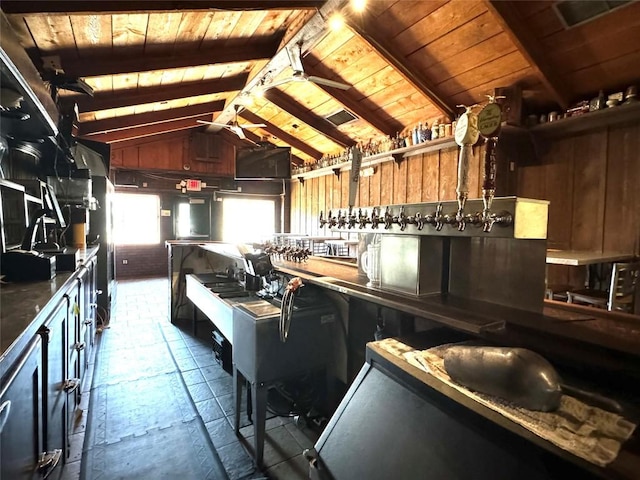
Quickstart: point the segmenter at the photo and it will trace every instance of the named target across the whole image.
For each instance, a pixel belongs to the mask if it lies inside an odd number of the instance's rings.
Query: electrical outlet
[[[127,259],[123,259],[122,262],[123,265],[127,265],[128,264],[128,260]]]

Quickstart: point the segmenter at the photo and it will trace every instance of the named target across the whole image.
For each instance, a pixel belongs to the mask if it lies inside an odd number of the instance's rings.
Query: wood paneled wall
[[[375,166],[375,174],[369,177],[360,177],[356,207],[363,207],[383,206],[391,204],[410,203],[455,199],[458,148],[450,148],[409,157],[398,163],[390,161]],[[328,211],[348,208],[349,184],[349,174],[343,172],[339,176],[333,174],[305,180],[303,183],[296,179],[292,180],[291,232],[313,235],[330,235],[329,228],[320,228],[318,220],[321,210],[326,215]],[[479,197],[481,193],[481,171],[483,147],[476,147],[470,166],[470,197]]]
[[[110,168],[137,170],[183,171],[191,173],[208,174],[223,177],[234,177],[235,146],[223,139],[215,144],[221,149],[217,156],[213,156],[209,159],[204,159],[197,152],[199,146],[194,143],[198,137],[191,132],[186,130],[145,138],[112,144],[111,161]]]
[[[640,124],[630,124],[586,133],[556,140],[548,145],[549,149],[535,165],[521,166],[518,170],[518,192],[520,196],[550,200],[548,248],[619,252],[640,255]],[[584,269],[558,266],[549,266],[549,283],[580,286],[585,277]]]
[[[515,190],[517,196],[550,200],[548,244],[549,248],[621,252],[640,255],[640,123],[612,127],[546,142],[543,146],[547,151],[533,162],[518,163],[518,155],[512,154],[506,163],[515,162],[517,184]],[[451,149],[410,157],[398,165],[391,161],[377,166],[375,175],[361,179],[357,206],[368,207],[399,203],[455,199],[457,175],[457,149]],[[313,235],[330,234],[329,230],[318,226],[319,211],[336,210],[348,206],[348,175],[342,174],[309,179],[302,184],[297,180],[292,180],[291,232]],[[580,286],[586,276],[583,268],[549,266],[549,282]],[[470,197],[479,197],[481,193],[481,149],[476,149],[471,166]],[[506,192],[498,187],[497,195],[502,196],[514,192]]]

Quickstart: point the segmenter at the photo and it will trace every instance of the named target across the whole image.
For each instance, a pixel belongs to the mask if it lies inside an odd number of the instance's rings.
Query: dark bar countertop
[[[609,312],[592,308],[552,301],[544,301],[543,313],[538,314],[484,302],[442,295],[414,296],[366,286],[367,278],[359,274],[356,265],[311,256],[304,262],[287,261],[276,258],[272,260],[277,270],[287,274],[298,276],[304,281],[338,292],[441,323],[452,328],[475,334],[505,332],[511,330],[528,330],[541,334],[548,334],[586,343],[635,357],[640,357],[640,318],[636,315]]]
[[[0,289],[0,377],[4,376],[7,371],[36,333],[46,319],[53,311],[62,299],[65,292],[78,275],[78,269],[74,272],[58,272],[54,278],[48,281],[1,283]],[[95,246],[80,250],[80,267],[96,255],[99,247]]]

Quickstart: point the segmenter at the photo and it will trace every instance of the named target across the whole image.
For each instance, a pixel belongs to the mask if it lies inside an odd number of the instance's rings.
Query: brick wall
[[[157,245],[120,245],[116,247],[116,280],[128,278],[135,278],[159,276],[167,276],[168,272],[168,254],[164,242]]]

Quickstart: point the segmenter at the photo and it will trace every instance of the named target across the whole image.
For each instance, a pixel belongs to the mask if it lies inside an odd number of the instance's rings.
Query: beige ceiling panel
[[[202,46],[202,41],[213,18],[214,14],[211,12],[184,12],[178,29],[177,38],[175,45],[175,52],[192,52]]]
[[[180,12],[170,12],[168,13],[154,13],[150,14],[147,29],[147,40],[145,46],[145,54],[160,54],[168,51],[172,51],[176,40],[176,35],[184,14]]]
[[[49,52],[60,50],[67,50],[73,59],[78,57],[75,48],[75,40],[69,16],[63,15],[54,15],[50,16],[44,15],[30,15],[25,17],[25,21],[38,49],[45,55]]]
[[[138,73],[132,74],[121,74],[112,76],[113,88],[114,91],[118,90],[135,89],[138,85]]]
[[[215,41],[224,40],[229,38],[242,13],[243,12],[231,11],[222,11],[220,12],[216,12],[209,25],[204,37],[204,45],[209,41]]]
[[[112,17],[113,48],[122,48],[126,47],[129,54],[143,54],[149,14],[134,13],[136,14],[114,14]]]
[[[111,15],[101,15],[93,14],[91,15],[71,15],[70,19],[78,51],[78,56],[82,58],[90,58],[92,49],[100,48],[101,50],[110,51],[112,46],[112,36]]]

